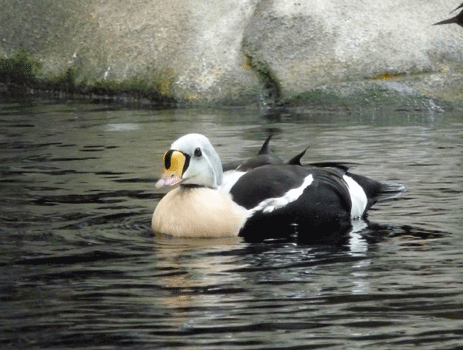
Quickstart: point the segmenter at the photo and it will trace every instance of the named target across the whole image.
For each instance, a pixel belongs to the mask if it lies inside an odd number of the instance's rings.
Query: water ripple
[[[315,349],[378,348],[456,349],[463,345],[463,285],[462,197],[461,116],[445,112],[436,116],[412,109],[368,111],[374,114],[321,110],[282,111],[266,116],[239,110],[189,110],[161,111],[119,110],[102,106],[38,103],[24,107],[10,103],[0,114],[2,192],[0,218],[0,347],[8,349],[146,349],[161,348],[184,349]],[[239,237],[220,239],[183,239],[154,234],[150,229],[151,214],[163,194],[154,189],[164,151],[179,134],[206,130],[226,161],[253,155],[269,131],[277,132],[272,144],[277,154],[296,154],[310,143],[306,161],[347,161],[357,163],[355,170],[381,180],[404,181],[409,189],[403,198],[371,209],[369,222],[357,222],[346,239],[334,244],[308,244],[291,237],[248,242]]]

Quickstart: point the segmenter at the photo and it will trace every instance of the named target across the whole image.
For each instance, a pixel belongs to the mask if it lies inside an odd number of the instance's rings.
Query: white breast
[[[178,237],[216,237],[237,236],[240,230],[243,226],[247,218],[247,211],[232,201],[230,194],[215,189],[203,188],[188,189],[176,188],[165,195],[155,209],[152,220],[152,227],[154,231]]]

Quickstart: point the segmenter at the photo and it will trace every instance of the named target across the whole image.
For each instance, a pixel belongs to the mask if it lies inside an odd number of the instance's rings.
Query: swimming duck
[[[164,155],[164,172],[156,187],[179,185],[164,196],[155,209],[152,219],[153,231],[180,237],[220,237],[241,235],[246,237],[259,236],[277,237],[287,227],[296,227],[299,235],[322,235],[329,230],[339,230],[350,225],[351,220],[365,217],[368,209],[377,202],[398,197],[405,189],[403,185],[382,183],[349,172],[346,165],[333,163],[318,163],[308,166],[302,166],[299,162],[305,151],[295,157],[286,164],[271,155],[270,161],[258,162],[252,160],[242,164],[254,163],[253,167],[234,164],[231,175],[224,174],[224,169],[219,156],[210,142],[205,136],[198,134],[188,134],[175,141]],[[269,137],[259,155],[269,155],[268,146]]]

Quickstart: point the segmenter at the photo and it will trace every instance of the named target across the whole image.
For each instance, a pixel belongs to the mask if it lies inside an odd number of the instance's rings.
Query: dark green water
[[[266,115],[256,109],[188,109],[166,110],[130,109],[104,105],[31,100],[0,103],[0,189],[0,348],[5,349],[227,349],[454,349],[463,347],[463,113],[430,104],[422,108],[390,105],[360,108],[295,109]],[[202,132],[210,138],[224,162],[249,157],[257,151],[268,133],[275,133],[272,143],[274,151],[285,160],[310,145],[304,161],[343,161],[360,163],[354,171],[376,179],[405,182],[409,190],[401,199],[374,207],[370,214],[371,225],[358,227],[344,246],[299,245],[290,241],[247,243],[239,238],[218,240],[176,239],[154,235],[149,228],[152,213],[162,194],[153,187],[161,170],[162,155],[176,138],[188,132]]]

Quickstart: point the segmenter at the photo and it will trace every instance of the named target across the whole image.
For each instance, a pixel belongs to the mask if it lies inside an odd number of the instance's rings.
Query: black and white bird
[[[227,167],[223,166],[219,156],[210,142],[205,136],[198,134],[188,134],[175,141],[164,155],[164,172],[156,187],[179,185],[164,196],[155,209],[152,219],[152,229],[157,232],[179,237],[221,237],[241,235],[250,238],[256,237],[265,238],[276,237],[288,227],[297,227],[297,233],[307,239],[349,226],[352,221],[364,218],[368,210],[374,203],[399,197],[406,188],[400,184],[378,182],[363,176],[350,173],[345,164],[325,163],[316,163],[303,167],[299,162],[305,151],[285,163],[271,153],[268,147],[269,138],[255,158],[243,163],[235,163]]]

